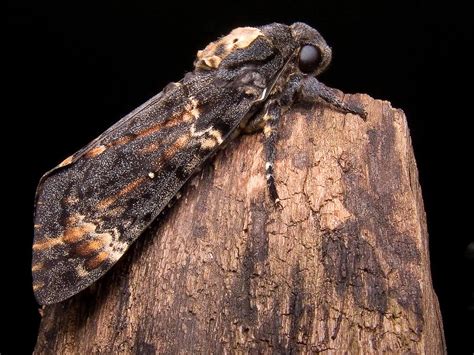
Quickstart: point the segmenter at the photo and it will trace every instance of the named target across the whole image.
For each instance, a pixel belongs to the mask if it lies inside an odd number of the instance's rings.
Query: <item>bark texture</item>
[[[436,354],[445,352],[440,311],[431,281],[425,213],[406,119],[402,111],[393,109],[388,102],[375,100],[365,95],[346,95],[345,99],[357,102],[370,114],[366,123],[356,115],[339,113],[324,105],[295,107],[282,118],[275,172],[283,209],[276,209],[268,198],[264,173],[262,134],[240,137],[223,150],[182,190],[182,196],[168,212],[149,229],[109,273],[92,287],[65,302],[45,308],[35,352],[68,354],[107,353],[241,353],[348,352],[353,353],[406,352]]]

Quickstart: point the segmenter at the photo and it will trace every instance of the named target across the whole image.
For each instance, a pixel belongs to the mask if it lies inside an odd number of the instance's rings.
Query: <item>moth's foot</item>
[[[279,210],[283,210],[283,205],[281,204],[281,200],[278,198],[277,197],[274,201],[274,207]]]
[[[342,101],[341,106],[338,107],[342,112],[347,113],[351,113],[359,116],[365,121],[367,121],[368,114],[367,113],[364,109],[360,107],[355,105],[349,104],[343,102]]]

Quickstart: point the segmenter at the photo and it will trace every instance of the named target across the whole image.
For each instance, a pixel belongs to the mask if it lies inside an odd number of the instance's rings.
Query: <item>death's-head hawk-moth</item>
[[[281,110],[297,100],[313,101],[319,97],[343,111],[365,116],[364,110],[341,102],[334,90],[317,81],[316,76],[327,68],[331,60],[331,50],[322,37],[316,30],[303,23],[296,23],[292,25],[272,24],[260,27],[240,27],[198,51],[193,70],[177,83],[170,84],[160,93],[126,116],[90,143],[43,176],[37,189],[34,223],[35,227],[32,265],[34,294],[40,304],[51,304],[67,299],[90,285],[107,272],[160,213],[185,183],[219,147],[239,133],[263,130],[265,137],[266,173],[270,198],[279,203],[273,175],[274,149]]]

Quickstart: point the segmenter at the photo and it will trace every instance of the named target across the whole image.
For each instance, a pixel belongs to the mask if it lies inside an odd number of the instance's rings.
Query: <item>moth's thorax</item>
[[[196,69],[207,71],[228,67],[237,68],[240,64],[247,65],[246,57],[261,61],[261,63],[268,61],[272,61],[275,57],[279,57],[279,63],[282,65],[292,59],[302,46],[307,45],[312,45],[318,48],[321,54],[321,61],[319,66],[314,74],[317,75],[326,69],[330,62],[332,54],[330,48],[318,31],[303,23],[295,23],[290,26],[282,24],[275,23],[260,27],[242,27],[234,29],[227,35],[222,37],[216,41],[212,42],[203,49],[198,51],[196,60],[194,64]]]

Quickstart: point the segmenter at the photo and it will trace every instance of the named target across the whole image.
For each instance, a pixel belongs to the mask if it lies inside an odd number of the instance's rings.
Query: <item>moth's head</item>
[[[306,74],[318,75],[326,69],[330,63],[332,56],[332,51],[318,31],[303,23],[298,22],[290,26],[292,36],[297,45],[296,61],[297,66],[300,71]]]

